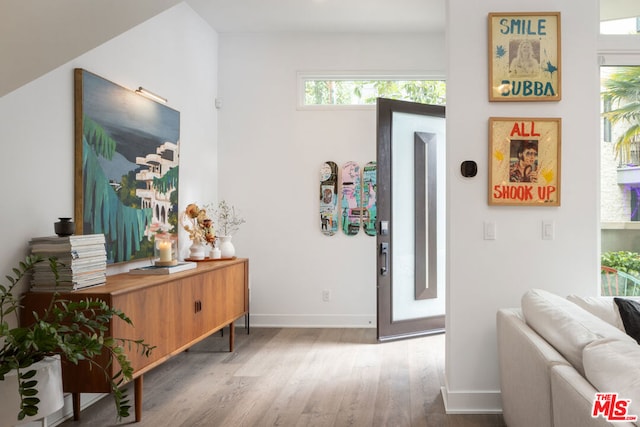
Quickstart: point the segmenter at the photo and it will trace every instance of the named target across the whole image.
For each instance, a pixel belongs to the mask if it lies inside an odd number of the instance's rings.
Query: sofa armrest
[[[565,427],[602,427],[615,425],[617,427],[634,427],[633,423],[622,422],[610,423],[602,417],[594,418],[591,417],[591,412],[593,408],[593,403],[597,390],[583,377],[572,367],[562,365],[552,366],[550,375],[551,381],[554,425]]]
[[[504,421],[511,427],[553,427],[553,418],[550,377],[549,372],[551,366],[558,364],[570,366],[566,359],[526,324],[520,309],[500,309],[497,313],[497,335],[501,391]]]

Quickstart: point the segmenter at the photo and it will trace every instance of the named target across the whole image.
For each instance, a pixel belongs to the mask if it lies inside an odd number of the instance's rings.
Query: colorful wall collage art
[[[361,227],[366,235],[375,236],[377,231],[375,227],[377,216],[376,199],[377,177],[377,167],[375,161],[368,162],[361,168],[357,162],[351,161],[344,163],[340,169],[334,161],[327,161],[322,166],[320,172],[320,228],[322,233],[328,236],[334,236],[340,227],[345,235],[353,236],[358,234]]]

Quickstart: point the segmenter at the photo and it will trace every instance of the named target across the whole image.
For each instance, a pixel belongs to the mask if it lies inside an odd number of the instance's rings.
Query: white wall
[[[297,95],[296,76],[299,71],[412,71],[414,70],[444,72],[444,37],[415,34],[408,35],[246,34],[238,35],[220,34],[220,92],[223,105],[220,111],[220,196],[239,207],[245,214],[247,222],[234,238],[237,254],[250,258],[251,284],[251,317],[253,325],[354,326],[375,326],[376,304],[375,239],[361,232],[356,236],[346,236],[341,232],[331,237],[322,235],[319,228],[319,170],[324,161],[332,160],[340,164],[352,160],[363,164],[376,158],[376,117],[374,108],[363,110],[302,111],[296,109]],[[333,298],[330,302],[322,302],[322,289],[329,289]]]
[[[496,308],[517,306],[526,289],[537,286],[562,294],[596,294],[598,270],[598,123],[598,76],[596,54],[597,0],[520,2],[517,10],[558,10],[562,11],[563,100],[556,103],[488,103],[487,98],[486,13],[513,10],[513,2],[505,0],[471,3],[465,0],[449,0],[448,61],[442,37],[423,35],[217,35],[183,3],[0,99],[0,137],[4,150],[0,179],[3,184],[1,271],[4,275],[25,254],[29,237],[52,234],[52,225],[58,216],[70,216],[73,209],[73,68],[79,66],[127,87],[145,86],[170,99],[170,106],[182,112],[180,208],[191,202],[211,202],[223,197],[239,207],[249,221],[234,238],[239,256],[250,257],[253,324],[366,326],[375,323],[375,243],[371,236],[322,236],[318,230],[317,195],[319,167],[325,160],[366,162],[375,158],[375,111],[296,111],[296,70],[441,70],[448,64],[447,146],[448,194],[448,265],[446,387],[444,394],[450,412],[485,412],[499,409],[495,316]],[[562,206],[554,208],[488,207],[487,202],[487,121],[489,116],[563,117],[562,166]],[[475,179],[462,179],[458,172],[461,160],[477,160],[480,173]],[[482,241],[482,224],[486,220],[497,221],[497,241]],[[552,241],[541,240],[541,220],[555,221],[557,237]],[[221,109],[214,110],[218,63]],[[333,300],[327,304],[321,301],[321,289],[331,289]]]
[[[618,163],[613,146],[614,142],[603,142],[601,152],[601,182],[600,186],[601,190],[601,200],[600,213],[602,222],[627,222],[631,216],[631,187],[626,185],[622,186],[618,184]]]
[[[0,232],[3,236],[0,248],[0,271],[5,285],[4,275],[27,254],[29,238],[36,236],[53,235],[53,223],[61,216],[73,217],[74,121],[73,68],[83,68],[122,86],[134,89],[143,86],[169,99],[169,106],[181,112],[181,163],[179,197],[182,209],[188,200],[207,201],[217,199],[217,112],[213,106],[217,92],[217,33],[185,4],[180,4],[26,85],[0,98],[0,139],[3,149],[3,166],[0,170],[2,186],[2,208],[0,212]],[[69,398],[64,409],[48,418],[50,423],[72,412]],[[133,266],[125,264],[109,268],[108,275]],[[96,396],[83,396],[83,401],[90,400]],[[26,282],[20,288],[26,290]]]
[[[0,224],[3,243],[0,247],[0,270],[2,277],[27,254],[29,238],[36,236],[54,235],[53,224],[61,216],[72,217],[74,204],[74,115],[73,68],[83,68],[122,86],[134,89],[143,86],[169,99],[168,105],[181,112],[181,163],[179,197],[182,208],[188,200],[215,200],[217,195],[217,112],[214,107],[214,99],[217,94],[217,33],[186,5],[182,3],[1,98],[0,103],[0,138],[3,148],[3,166],[0,170],[3,197]],[[121,271],[114,267],[109,273]]]
[[[489,412],[500,408],[495,322],[497,308],[519,306],[521,296],[528,288],[542,288],[564,295],[575,293],[592,296],[597,293],[599,265],[599,77],[596,51],[598,27],[598,1],[546,0],[513,2],[508,0],[492,0],[481,2],[450,0],[448,18],[447,162],[448,166],[448,275],[445,403],[449,412]],[[562,100],[558,102],[488,103],[487,18],[488,12],[531,11],[560,11],[562,15]],[[540,208],[528,207],[489,207],[487,203],[488,161],[488,120],[489,116],[508,117],[562,117],[562,145],[561,206]],[[462,178],[458,172],[460,163],[467,159],[477,160],[479,175],[471,180]],[[483,223],[486,219],[497,223],[497,241],[482,240]],[[543,219],[555,222],[555,240],[541,239]]]

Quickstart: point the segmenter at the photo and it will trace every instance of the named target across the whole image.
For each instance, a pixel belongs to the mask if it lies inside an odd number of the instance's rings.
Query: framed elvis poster
[[[491,117],[489,123],[489,205],[524,206],[560,206],[561,144],[561,118],[501,118]]]
[[[528,13],[489,13],[489,101],[559,101],[561,97],[561,25],[559,12],[532,12]]]

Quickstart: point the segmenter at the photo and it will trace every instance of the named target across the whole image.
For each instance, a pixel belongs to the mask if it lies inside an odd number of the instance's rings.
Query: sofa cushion
[[[613,298],[618,308],[626,333],[636,340],[637,343],[640,344],[640,303],[629,299],[619,298]]]
[[[592,314],[623,331],[625,330],[617,306],[611,297],[587,297],[575,295],[569,295],[566,299],[581,307]]]
[[[614,339],[600,339],[584,347],[583,360],[585,372],[585,378],[599,391],[605,393],[618,393],[618,399],[632,399],[628,408],[628,415],[636,415],[640,418],[640,362],[640,346],[634,342],[622,341]]]
[[[531,289],[523,295],[521,304],[526,323],[559,351],[580,373],[584,375],[584,369],[582,361],[582,353],[585,346],[593,341],[602,338],[615,338],[635,344],[634,340],[622,331],[597,317],[575,304],[566,299],[547,291],[539,289]]]

